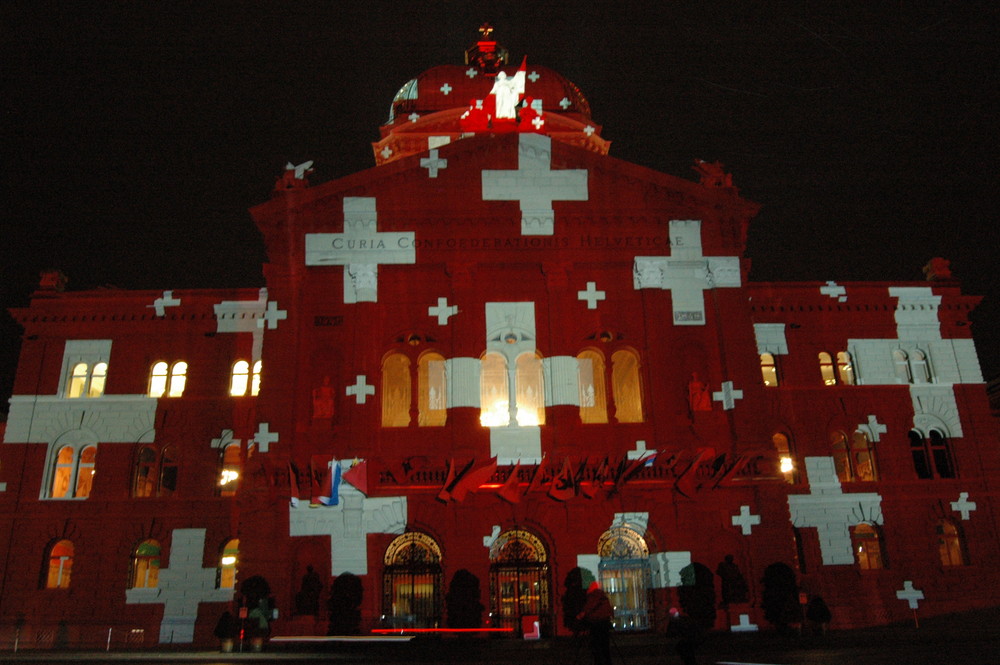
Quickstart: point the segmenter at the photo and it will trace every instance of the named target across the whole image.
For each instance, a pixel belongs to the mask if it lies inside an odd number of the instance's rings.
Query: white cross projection
[[[606,299],[606,295],[605,291],[596,289],[596,282],[589,281],[585,290],[578,291],[578,299],[587,301],[587,309],[597,309],[597,303]]]
[[[365,375],[357,375],[355,384],[346,388],[346,394],[349,396],[355,396],[357,405],[366,403],[367,395],[374,395],[375,391],[374,386],[367,384]]]
[[[429,157],[421,158],[420,163],[420,167],[428,169],[430,178],[436,178],[440,169],[446,168],[448,163],[446,159],[439,158],[437,149],[436,148],[429,151]]]
[[[254,436],[252,442],[256,444],[259,452],[264,453],[269,452],[269,444],[278,442],[279,438],[278,433],[269,431],[269,424],[265,422],[259,424],[258,430]]]
[[[732,524],[741,528],[743,535],[751,535],[753,526],[761,523],[761,516],[750,514],[750,507],[747,505],[741,505],[739,514],[731,518]]]
[[[458,309],[457,306],[448,306],[446,297],[438,297],[437,306],[432,306],[428,308],[428,315],[437,317],[438,325],[447,325],[450,317],[458,313]]]

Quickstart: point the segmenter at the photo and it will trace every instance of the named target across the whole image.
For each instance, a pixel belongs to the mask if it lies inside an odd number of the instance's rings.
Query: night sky
[[[263,245],[246,209],[267,199],[286,162],[315,161],[314,185],[375,165],[371,148],[397,89],[410,78],[438,64],[458,64],[486,20],[515,63],[522,59],[558,70],[581,88],[616,157],[694,181],[693,160],[723,161],[743,195],[764,205],[749,233],[753,280],[920,280],[928,258],[945,256],[967,293],[986,296],[974,318],[973,330],[987,378],[1000,375],[1000,273],[997,269],[997,179],[998,13],[993,2],[853,2],[450,2],[65,2],[7,0],[1,4],[3,178],[0,307],[25,306],[43,268],[57,267],[69,277],[70,291],[110,285],[130,289],[262,286]],[[4,313],[0,317],[0,399],[10,392],[19,330]]]

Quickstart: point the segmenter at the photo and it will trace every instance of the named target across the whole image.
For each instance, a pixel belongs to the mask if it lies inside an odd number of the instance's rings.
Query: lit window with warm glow
[[[219,566],[217,570],[217,588],[224,589],[230,589],[235,588],[236,583],[239,552],[239,539],[231,539],[223,546],[219,561]]]
[[[102,396],[104,392],[108,366],[107,362],[98,362],[92,366],[81,362],[73,365],[66,387],[66,398],[78,398],[85,397],[92,398]]]
[[[49,549],[47,560],[45,589],[69,589],[74,553],[74,544],[68,540],[60,540]]]
[[[842,385],[855,385],[855,375],[851,356],[847,351],[837,352],[837,368],[839,380]]]
[[[640,376],[640,367],[638,354],[631,350],[622,349],[612,353],[612,386],[615,409],[614,418],[620,423],[632,423],[643,422],[643,412]]]
[[[157,588],[160,563],[161,548],[159,542],[150,539],[142,541],[133,552],[130,568],[130,583],[129,588]]]
[[[421,355],[418,361],[418,398],[419,426],[445,426],[447,418],[447,384],[444,357],[437,353],[429,352]]]
[[[533,353],[523,353],[516,359],[516,418],[518,426],[536,426],[545,424],[544,393],[544,380],[542,359]]]
[[[865,570],[873,570],[885,568],[884,559],[878,529],[873,525],[863,522],[850,528],[851,534],[852,546],[855,554],[855,558],[860,569]]]
[[[411,394],[410,359],[402,353],[391,353],[383,360],[382,367],[381,395],[382,409],[382,427],[407,427],[410,422],[410,412]]]
[[[836,431],[831,434],[831,444],[836,471],[841,482],[871,482],[877,480],[877,471],[874,453],[874,448],[866,433],[856,430],[849,441],[843,431]]]
[[[760,354],[760,363],[763,382],[766,387],[774,387],[778,385],[778,378],[777,369],[774,356],[769,353]]]
[[[832,386],[836,384],[836,381],[833,361],[829,353],[825,352],[819,352],[818,357],[822,380],[826,386]]]
[[[188,364],[182,361],[178,361],[172,366],[170,371],[169,386],[167,393],[168,397],[179,397],[183,395],[184,390],[186,383]]]
[[[64,446],[59,449],[54,458],[51,474],[51,482],[49,486],[49,498],[87,498],[91,493],[96,469],[95,465],[97,448],[94,444],[82,447]]]
[[[794,483],[796,480],[796,470],[794,458],[788,437],[782,433],[778,432],[772,435],[772,440],[778,459],[779,471],[788,483]]]
[[[605,383],[605,364],[603,354],[595,350],[585,350],[578,355],[580,395],[580,417],[582,423],[608,423],[606,384]]]
[[[182,361],[175,363],[171,366],[162,361],[154,364],[150,373],[148,396],[156,398],[165,396],[172,397],[178,397],[182,396],[186,383],[187,363]]]
[[[251,396],[258,396],[260,391],[262,374],[262,361],[260,359],[254,363],[252,368],[250,392]]]
[[[235,496],[238,487],[241,470],[240,447],[238,444],[228,444],[223,452],[218,484],[220,496]]]
[[[231,375],[230,388],[229,392],[231,396],[246,396],[249,385],[249,363],[245,361],[241,360],[234,363]]]
[[[134,470],[132,485],[132,496],[138,498],[161,497],[167,497],[176,492],[179,472],[179,465],[174,448],[166,445],[161,451],[145,444],[138,450]]]
[[[507,426],[510,421],[510,409],[507,364],[506,359],[498,353],[486,353],[481,360],[480,390],[481,408],[480,421],[482,425],[488,427]]]
[[[154,398],[158,398],[163,396],[166,390],[168,371],[168,367],[167,363],[162,361],[154,364],[151,371],[150,375],[148,395]]]

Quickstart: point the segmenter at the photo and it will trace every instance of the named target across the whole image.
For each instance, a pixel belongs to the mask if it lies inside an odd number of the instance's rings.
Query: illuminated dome
[[[547,67],[531,64],[526,56],[519,67],[508,64],[506,50],[491,41],[481,40],[466,52],[466,65],[437,65],[404,84],[392,100],[387,124],[381,126],[381,140],[373,144],[376,161],[379,165],[428,150],[479,133],[527,132],[544,134],[560,142],[569,143],[606,155],[610,144],[600,137],[600,127],[591,121],[589,103],[576,85],[557,72]],[[495,85],[504,84],[517,88],[506,113],[499,111],[494,93]],[[492,30],[485,26],[479,30],[487,37]]]

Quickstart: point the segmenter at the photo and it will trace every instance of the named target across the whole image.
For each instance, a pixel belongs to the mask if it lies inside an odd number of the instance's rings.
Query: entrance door
[[[599,542],[598,550],[601,557],[599,568],[601,586],[608,596],[615,610],[613,622],[615,630],[626,631],[637,631],[648,630],[652,624],[649,608],[649,596],[651,585],[651,574],[646,543],[640,534],[628,527],[614,527],[603,534]]]
[[[520,636],[523,616],[538,616],[542,635],[552,635],[549,571],[545,548],[536,536],[524,530],[512,530],[500,534],[490,550],[490,590],[492,623],[494,627],[512,628]]]

